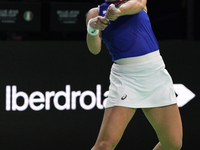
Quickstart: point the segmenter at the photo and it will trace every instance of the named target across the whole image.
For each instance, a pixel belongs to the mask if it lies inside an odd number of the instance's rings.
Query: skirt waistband
[[[120,59],[115,61],[114,63],[121,65],[137,64],[140,64],[145,63],[154,59],[161,57],[160,54],[159,50],[152,52],[145,55],[140,56],[136,57],[132,57]]]

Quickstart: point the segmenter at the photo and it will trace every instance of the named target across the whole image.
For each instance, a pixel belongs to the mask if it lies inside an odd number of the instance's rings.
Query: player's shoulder
[[[99,7],[96,7],[92,8],[88,11],[87,16],[95,17],[99,15],[98,8]]]

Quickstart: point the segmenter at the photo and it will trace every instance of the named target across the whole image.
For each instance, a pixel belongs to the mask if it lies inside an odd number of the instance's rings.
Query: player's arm
[[[144,9],[145,9],[147,2],[147,0],[129,0],[129,1],[119,7],[119,8],[121,12],[120,16],[126,15],[130,15],[135,14],[143,10]]]
[[[102,31],[106,28],[109,23],[110,22],[106,20],[105,17],[99,16],[98,8],[93,8],[87,13],[86,22],[87,28],[90,28],[91,33],[87,32],[87,35],[86,40],[88,48],[90,51],[92,53],[96,55],[97,54],[101,51],[101,31]],[[94,33],[98,33],[95,35],[93,33],[93,31],[95,31]],[[89,21],[89,25],[88,23]]]
[[[138,13],[144,9],[145,10],[146,8],[147,0],[130,0],[120,6],[118,10],[113,10],[112,8],[114,5],[115,4],[111,4],[108,9],[106,13],[106,18],[107,18],[112,21],[116,20],[119,16],[128,15],[132,15]]]
[[[145,6],[144,9],[144,10],[147,14],[148,11],[147,6]]]

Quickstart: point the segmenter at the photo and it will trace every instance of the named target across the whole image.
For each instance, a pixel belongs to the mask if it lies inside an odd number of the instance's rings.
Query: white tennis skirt
[[[134,108],[147,108],[160,107],[169,105],[177,103],[177,101],[174,90],[172,80],[169,74],[165,68],[165,65],[161,56],[160,55],[159,51],[157,51],[143,56],[137,57],[137,59],[134,58],[130,61],[131,65],[126,62],[126,64],[119,62],[120,64],[113,63],[111,70],[109,92],[107,100],[105,104],[105,108],[116,106],[120,106]]]

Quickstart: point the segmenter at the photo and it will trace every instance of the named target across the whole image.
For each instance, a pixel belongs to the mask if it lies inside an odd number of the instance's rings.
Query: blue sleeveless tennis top
[[[108,25],[104,31],[102,31],[102,39],[103,41],[106,45],[112,57],[113,62],[114,61],[123,58],[134,57],[144,55],[155,51],[159,49],[159,46],[156,38],[152,30],[150,21],[148,16],[146,12],[144,10],[134,15],[129,15],[121,16],[114,21],[111,21],[111,24]],[[101,4],[99,7],[99,15],[101,16],[105,16],[106,11],[108,7],[111,3],[116,3],[116,1],[114,2],[108,2],[105,0],[105,3]]]

